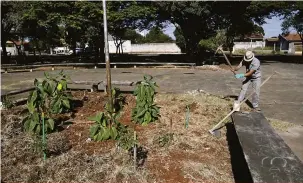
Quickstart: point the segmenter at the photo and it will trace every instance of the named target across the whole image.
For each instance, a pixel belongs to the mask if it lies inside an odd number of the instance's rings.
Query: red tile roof
[[[21,41],[14,41],[16,45],[20,46],[21,45]],[[23,44],[29,44],[29,42],[23,41]],[[14,43],[12,41],[8,41],[5,43]]]
[[[286,40],[291,41],[301,41],[300,35],[296,33],[297,34],[290,34],[283,36]]]
[[[236,37],[235,39],[239,40],[237,39],[244,39],[242,38],[247,39],[263,39],[263,35],[261,34],[254,33],[252,34],[248,34],[243,37]]]
[[[263,35],[261,34],[253,34],[249,35],[245,36],[245,37],[253,39],[263,39]]]

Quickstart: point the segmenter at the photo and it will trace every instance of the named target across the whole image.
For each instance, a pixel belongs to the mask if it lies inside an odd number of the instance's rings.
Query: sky
[[[264,30],[265,34],[265,36],[263,37],[267,38],[275,36],[277,36],[282,33],[281,26],[281,25],[283,21],[284,20],[280,20],[280,17],[272,17],[272,19],[266,19],[266,24],[265,24],[262,26]],[[175,29],[175,26],[172,24],[168,24],[166,28],[163,29],[164,33],[168,35],[174,39],[175,39],[175,35],[174,37],[173,33]],[[147,31],[146,30],[141,32],[141,35],[145,35],[149,32]]]
[[[281,25],[283,21],[284,20],[280,20],[280,17],[274,17],[271,19],[266,19],[266,23],[268,24],[265,24],[262,26],[264,30],[265,34],[265,38],[274,37],[272,36],[277,36],[282,33],[281,26]]]

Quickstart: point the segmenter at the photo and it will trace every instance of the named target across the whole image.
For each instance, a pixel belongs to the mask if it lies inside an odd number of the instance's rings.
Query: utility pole
[[[103,11],[104,29],[104,37],[105,53],[106,69],[107,87],[107,93],[109,97],[109,107],[112,112],[113,106],[112,94],[111,89],[111,78],[110,63],[109,54],[108,37],[107,24],[106,7],[106,2],[107,1],[103,0]]]

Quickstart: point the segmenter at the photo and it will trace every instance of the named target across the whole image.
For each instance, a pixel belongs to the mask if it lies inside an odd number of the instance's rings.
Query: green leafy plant
[[[158,87],[156,83],[152,80],[152,76],[144,75],[144,80],[138,83],[137,84],[135,89],[134,94],[136,97],[136,105],[134,109],[132,111],[132,119],[134,122],[139,123],[143,125],[146,125],[158,119],[159,115],[159,107],[154,104],[154,102],[155,88]]]
[[[106,103],[105,108],[105,112],[102,112],[93,117],[88,118],[96,123],[90,127],[90,136],[93,140],[97,141],[101,141],[110,139],[114,139],[115,140],[119,138],[120,132],[121,131],[125,130],[125,126],[120,123],[117,119],[119,118],[119,115],[123,107],[124,102],[124,98],[121,94],[119,89],[118,88],[114,88],[113,90],[112,88],[113,104],[113,109],[110,109],[109,103]]]
[[[94,121],[95,121],[95,124],[90,127],[90,136],[93,140],[97,141],[101,141],[111,139],[115,139],[119,136],[118,135],[117,125],[110,124],[110,121],[106,115],[102,112],[93,117],[90,117],[89,120]]]
[[[15,106],[15,105],[9,96],[6,95],[5,98],[4,96],[2,102],[3,100],[2,105],[2,106],[7,109],[10,109]]]
[[[50,107],[52,113],[57,113],[68,112],[71,108],[71,103],[72,97],[70,93],[66,92],[67,88],[67,79],[69,79],[69,77],[67,76],[61,71],[57,76],[53,77],[51,76],[47,73],[45,73],[45,77],[46,79],[42,82],[42,86],[44,86],[45,90],[45,91],[50,98],[49,102],[50,102],[48,107]]]
[[[125,128],[122,132],[121,130],[120,136],[118,140],[118,146],[127,151],[131,150],[137,143],[138,145],[137,137],[135,140],[134,137],[134,130],[129,128]]]
[[[174,133],[163,133],[165,134],[161,135],[154,139],[154,144],[158,144],[161,147],[166,147],[170,145],[173,141],[174,137]]]
[[[45,79],[42,81],[38,81],[36,78],[34,82],[35,89],[29,96],[27,102],[27,108],[29,112],[28,116],[23,120],[24,126],[25,131],[37,134],[41,134],[42,128],[42,115],[45,122],[45,132],[52,132],[55,128],[55,122],[53,118],[53,114],[65,112],[71,109],[70,103],[73,97],[68,93],[66,91],[67,86],[66,81],[67,77],[61,71],[58,76],[52,78],[49,74],[45,73]]]
[[[116,116],[112,116],[112,117],[117,118],[120,113],[122,109],[124,104],[125,104],[125,97],[123,97],[119,88],[113,88],[112,91],[113,108],[113,111],[110,112],[109,104],[110,103],[106,103],[105,108],[105,109],[111,113],[107,114],[117,115]]]

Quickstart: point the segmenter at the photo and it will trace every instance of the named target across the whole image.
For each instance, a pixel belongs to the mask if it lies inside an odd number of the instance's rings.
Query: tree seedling
[[[45,153],[46,147],[46,133],[51,132],[55,129],[55,125],[54,114],[62,113],[69,111],[71,107],[70,103],[72,99],[72,96],[66,92],[67,86],[67,81],[66,83],[67,76],[61,71],[56,77],[52,77],[47,73],[44,74],[45,78],[42,82],[35,79],[34,84],[35,88],[33,92],[31,92],[28,98],[27,103],[27,107],[29,114],[23,119],[24,128],[26,132],[31,133],[38,135],[42,135],[43,141],[43,147],[44,145],[43,152]],[[46,158],[46,156],[44,153],[44,157]]]
[[[141,125],[146,125],[157,120],[160,115],[159,114],[159,107],[154,104],[155,88],[158,87],[156,83],[152,80],[152,76],[145,75],[143,81],[139,82],[136,86],[134,93],[136,97],[136,105],[134,109],[132,111],[132,120],[136,123],[143,124]]]

